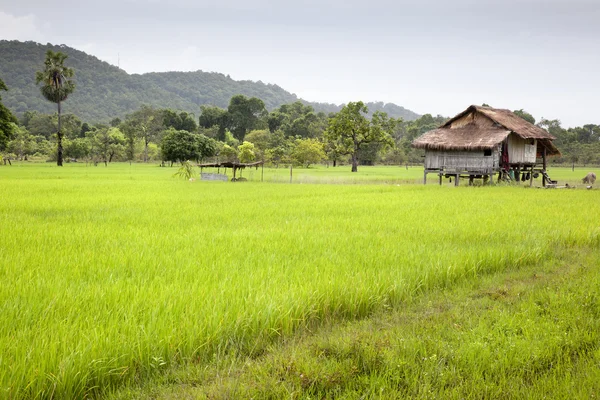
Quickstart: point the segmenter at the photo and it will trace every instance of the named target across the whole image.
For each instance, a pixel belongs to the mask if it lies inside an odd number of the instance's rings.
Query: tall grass
[[[460,188],[382,185],[278,185],[256,183],[188,182],[172,178],[173,169],[124,164],[102,168],[69,165],[61,169],[28,165],[0,169],[0,227],[0,398],[77,398],[99,394],[103,389],[147,379],[173,363],[208,362],[225,351],[258,351],[261,343],[323,319],[361,317],[384,305],[395,305],[428,288],[449,285],[464,277],[531,264],[551,255],[555,246],[597,246],[600,241],[599,206],[597,191],[545,191],[506,187]]]

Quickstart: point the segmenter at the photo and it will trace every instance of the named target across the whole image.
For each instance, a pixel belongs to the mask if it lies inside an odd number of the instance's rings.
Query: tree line
[[[411,142],[420,135],[443,124],[448,118],[426,114],[413,121],[390,117],[383,111],[369,112],[369,107],[362,102],[350,102],[338,112],[318,112],[311,106],[298,101],[282,105],[272,111],[268,111],[263,100],[238,94],[231,97],[226,108],[205,105],[200,107],[198,117],[194,113],[144,105],[122,119],[114,118],[108,123],[91,124],[70,113],[62,115],[61,105],[75,89],[71,79],[74,71],[64,66],[65,55],[48,51],[44,68],[35,75],[43,97],[58,106],[55,114],[26,111],[19,120],[0,102],[0,154],[22,160],[34,157],[54,160],[61,166],[63,157],[68,161],[85,161],[107,165],[115,161],[175,163],[190,160],[199,162],[211,160],[246,162],[261,160],[276,166],[290,163],[307,167],[324,161],[331,164],[348,163],[355,172],[359,165],[422,163],[423,151],[411,148]],[[556,143],[564,155],[553,162],[566,163],[600,164],[600,126],[591,124],[569,129],[561,128],[560,121],[543,119],[537,123],[557,137]],[[515,110],[516,114],[532,123],[536,122],[532,115],[523,110]],[[0,91],[9,90],[0,79]]]

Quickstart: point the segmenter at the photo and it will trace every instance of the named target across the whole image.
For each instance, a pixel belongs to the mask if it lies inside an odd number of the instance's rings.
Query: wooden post
[[[262,165],[261,163],[261,182],[265,181],[264,180],[264,160]]]
[[[531,168],[530,173],[530,178],[529,187],[532,187],[533,182],[534,166],[535,166],[534,164]]]
[[[469,186],[473,186],[473,183],[474,179],[473,175],[470,175],[469,178]]]
[[[424,170],[424,185],[426,185],[427,181],[427,170]]]
[[[492,172],[489,176],[489,185],[493,185],[494,184],[493,179],[494,181],[494,173]]]
[[[441,187],[442,183],[443,176],[441,172],[439,174],[439,184]]]
[[[456,174],[455,177],[455,186],[459,186],[459,179],[460,175],[458,174]]]
[[[290,165],[290,183],[292,183],[292,181],[293,171],[292,173],[293,167],[291,163]]]
[[[543,187],[547,186],[546,185],[546,169],[547,165],[546,160],[546,149],[544,146],[542,153],[543,168],[542,181]]]

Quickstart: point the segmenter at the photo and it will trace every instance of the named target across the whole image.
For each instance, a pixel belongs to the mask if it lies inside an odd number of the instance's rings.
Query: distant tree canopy
[[[11,113],[11,111],[2,104],[2,97],[0,96],[0,151],[5,150],[7,146],[9,141],[12,139],[16,132],[16,125],[18,122],[17,118]],[[7,87],[2,79],[0,79],[0,95],[3,90],[4,91],[8,91]]]
[[[267,115],[267,111],[264,103],[262,100],[255,97],[249,98],[243,95],[236,95],[231,98],[227,111],[228,112],[229,128],[237,140],[243,141],[247,132],[253,129],[260,128],[261,119]]]
[[[144,104],[157,108],[177,110],[198,114],[200,106],[210,104],[223,109],[227,108],[233,95],[241,94],[250,98],[254,97],[262,100],[269,111],[282,105],[298,101],[298,97],[276,85],[247,81],[236,81],[223,74],[198,71],[194,72],[172,72],[129,75],[124,71],[83,52],[66,46],[43,45],[32,42],[4,41],[0,39],[0,69],[4,81],[11,89],[4,99],[4,104],[19,117],[26,111],[37,111],[41,113],[51,113],[56,108],[39,96],[39,90],[31,78],[44,59],[47,50],[58,51],[68,55],[69,66],[77,70],[77,91],[72,94],[72,99],[69,103],[69,111],[88,123],[109,122],[116,117],[123,119],[127,114],[131,114]],[[402,107],[393,104],[375,103],[367,103],[369,109],[373,111],[379,110],[387,112],[390,116],[403,118],[407,120],[416,119],[418,115]],[[315,109],[326,113],[339,111],[342,106],[323,103],[310,103]]]
[[[535,124],[536,122],[535,118],[529,113],[525,111],[522,109],[518,110],[513,111],[515,115],[516,115],[523,119],[532,124]]]
[[[174,162],[183,162],[189,160],[198,160],[215,155],[216,149],[216,143],[211,139],[203,135],[194,134],[184,130],[176,130],[170,127],[164,134],[161,145],[161,149],[163,160]]]
[[[202,113],[199,119],[199,125],[203,128],[209,128],[218,127],[218,140],[225,140],[225,133],[227,129],[232,133],[234,138],[241,142],[249,131],[266,127],[265,119],[268,114],[263,101],[257,98],[248,98],[243,95],[236,95],[231,98],[227,111],[216,107],[201,107]]]
[[[316,139],[312,139],[297,139],[293,150],[291,156],[297,163],[308,168],[312,164],[317,164],[326,158],[326,156],[323,143]]]
[[[198,128],[193,114],[183,111],[178,113],[174,111],[168,109],[163,111],[164,125],[168,128],[172,128],[176,130],[184,130],[190,132],[196,132]]]
[[[107,120],[106,124],[83,121],[77,115],[70,113],[61,116],[65,158],[108,163],[112,161],[161,161],[201,160],[212,157],[220,161],[261,160],[278,167],[281,163],[307,166],[324,161],[333,161],[333,165],[351,162],[353,171],[360,165],[422,163],[423,150],[412,148],[411,143],[416,137],[445,123],[449,118],[427,114],[411,121],[392,118],[380,111],[370,112],[368,105],[361,102],[348,104],[338,113],[317,112],[312,105],[297,101],[282,105],[268,112],[261,99],[235,95],[231,98],[227,108],[205,105],[201,106],[198,120],[191,111],[142,105],[123,118],[116,116]],[[56,156],[56,134],[58,127],[58,114],[26,111],[20,117],[2,125],[14,130],[7,136],[3,127],[0,145],[4,155],[24,159],[33,156],[54,160]],[[546,129],[557,138],[556,143],[564,156],[552,159],[552,163],[600,164],[600,126],[591,124],[569,129],[562,128],[560,121],[541,119],[537,124]],[[523,109],[514,112],[530,122],[536,119]],[[378,103],[378,107],[390,108],[389,104]],[[4,94],[6,85],[2,85],[0,93]]]

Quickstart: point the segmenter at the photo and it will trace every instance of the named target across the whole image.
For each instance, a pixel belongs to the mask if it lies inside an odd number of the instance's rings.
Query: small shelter
[[[424,184],[428,173],[438,174],[440,185],[443,177],[454,178],[457,186],[460,177],[468,177],[470,185],[477,178],[492,181],[497,173],[499,179],[520,181],[529,180],[531,185],[534,177],[542,175],[543,184],[552,183],[546,172],[547,157],[561,154],[552,141],[556,138],[545,130],[522,119],[509,110],[472,105],[438,128],[424,134],[413,141],[412,147],[425,149]]]
[[[201,175],[204,168],[218,168],[219,173],[221,168],[225,169],[230,168],[233,170],[233,176],[232,181],[236,181],[240,178],[235,177],[238,170],[243,170],[247,167],[254,167],[258,169],[259,166],[264,166],[264,161],[259,161],[250,163],[230,162],[229,161],[225,162],[208,163],[200,164],[196,165],[201,168]]]

